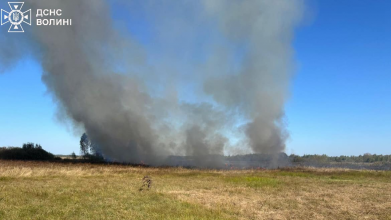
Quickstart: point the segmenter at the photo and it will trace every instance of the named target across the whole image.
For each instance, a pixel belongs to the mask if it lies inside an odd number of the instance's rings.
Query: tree
[[[88,137],[89,136],[85,133],[83,133],[83,135],[81,137],[80,144],[80,148],[81,154],[85,157],[89,155],[91,146],[91,142]]]
[[[23,144],[23,147],[21,147],[25,150],[32,149],[36,148],[34,147],[34,143],[29,143],[31,142]]]
[[[81,136],[80,143],[80,148],[81,154],[82,154],[84,159],[87,159],[92,162],[102,162],[105,160],[102,154],[100,154],[99,147],[96,143],[94,143],[91,141],[86,133],[85,133]]]
[[[77,157],[75,153],[76,152],[72,152],[71,157],[73,159],[77,159]]]
[[[36,144],[35,147],[37,149],[42,149],[42,146],[40,144]]]

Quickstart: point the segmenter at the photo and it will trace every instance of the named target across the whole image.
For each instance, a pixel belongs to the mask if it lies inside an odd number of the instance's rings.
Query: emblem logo
[[[11,25],[8,31],[9,32],[17,33],[24,32],[24,30],[22,26],[22,23],[27,23],[25,24],[31,25],[31,9],[28,10],[24,12],[21,11],[24,4],[24,2],[8,2],[9,5],[11,10],[10,12],[4,11],[6,10],[1,9],[1,25],[8,23],[12,24]]]

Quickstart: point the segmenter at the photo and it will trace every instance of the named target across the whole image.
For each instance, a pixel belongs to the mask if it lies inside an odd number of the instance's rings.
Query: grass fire
[[[352,0],[107,0],[26,0],[22,2],[1,2],[0,49],[0,219],[11,220],[38,219],[186,219],[391,219],[391,54],[390,1]]]

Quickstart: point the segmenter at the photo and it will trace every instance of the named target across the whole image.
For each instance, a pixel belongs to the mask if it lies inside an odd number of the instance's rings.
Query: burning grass
[[[56,163],[0,161],[0,219],[169,219],[366,219],[391,219],[391,171],[361,171],[342,169],[315,169],[311,168],[299,169],[264,170],[194,170],[178,168],[146,168],[115,165],[66,164]],[[139,192],[140,184],[146,175],[153,176],[153,188]]]

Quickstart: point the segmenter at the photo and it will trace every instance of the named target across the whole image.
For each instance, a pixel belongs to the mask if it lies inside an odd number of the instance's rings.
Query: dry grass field
[[[68,164],[36,162],[18,162],[0,161],[0,219],[12,220],[31,219],[226,219],[391,219],[391,171],[360,171],[341,169],[315,169],[311,168],[270,170],[195,170],[179,168],[148,168],[112,165]],[[151,190],[139,190],[145,175],[151,176],[153,183]]]

